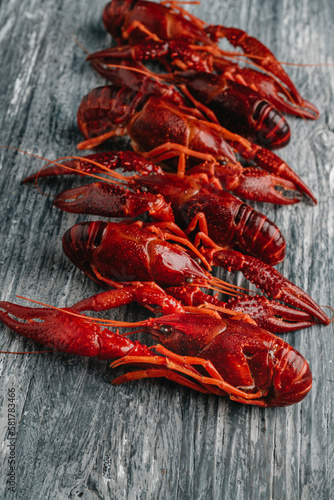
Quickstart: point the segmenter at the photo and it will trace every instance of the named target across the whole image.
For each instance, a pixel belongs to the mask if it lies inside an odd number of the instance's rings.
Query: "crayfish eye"
[[[188,284],[193,284],[194,280],[194,277],[190,276],[189,276],[185,278],[185,282]]]
[[[159,329],[160,333],[161,333],[165,336],[170,335],[172,334],[174,329],[173,328],[171,325],[161,325]]]
[[[143,185],[140,187],[141,192],[146,193],[148,192],[148,190],[147,186]]]

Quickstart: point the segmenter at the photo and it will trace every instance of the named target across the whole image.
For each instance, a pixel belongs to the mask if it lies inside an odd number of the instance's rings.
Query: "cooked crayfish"
[[[105,292],[103,298],[91,297],[67,309],[29,308],[6,302],[0,302],[0,320],[19,334],[59,351],[82,356],[96,357],[102,360],[118,359],[110,366],[133,365],[144,369],[128,373],[114,380],[114,384],[143,378],[164,377],[200,392],[227,395],[234,401],[263,407],[291,405],[302,400],[312,387],[312,375],[306,360],[286,342],[253,324],[232,317],[223,319],[210,314],[186,312],[184,308],[155,285],[151,287],[140,286]],[[88,317],[77,316],[78,311],[111,308],[134,301],[145,304],[156,305],[169,313],[158,318],[152,318],[134,323],[127,323],[110,320],[108,323],[114,326],[140,326],[165,346],[158,345],[153,348],[159,355],[137,341],[132,341],[99,325]]]
[[[100,165],[100,172],[108,174],[110,183],[100,182],[66,191],[56,197],[55,203],[57,207],[70,212],[91,214],[112,217],[135,217],[148,211],[152,218],[158,221],[174,222],[174,217],[180,228],[192,233],[198,224],[201,231],[206,233],[218,245],[227,248],[236,247],[272,265],[281,262],[285,255],[285,240],[276,225],[265,216],[223,189],[214,175],[209,176],[210,165],[199,165],[192,175],[182,175],[185,169],[181,154],[179,175],[167,174],[157,167],[152,164],[150,175],[123,176],[112,171],[126,158],[126,153],[109,153],[110,162],[108,168],[106,164],[107,152],[68,162],[62,167],[54,167],[42,171],[44,176],[58,174],[67,170],[72,173],[83,173],[92,174],[92,168],[96,173]],[[131,167],[130,163],[135,155],[130,153],[126,167],[127,173],[132,169],[142,174],[147,174],[147,163],[142,162],[145,168],[141,168],[138,158]],[[125,189],[122,183],[128,185],[132,191]],[[242,184],[243,191],[247,189],[247,184]],[[35,178],[34,174],[26,180]],[[114,160],[118,155],[118,161]],[[101,157],[102,163],[98,163]]]
[[[308,196],[316,203],[314,196],[310,190],[285,162],[272,152],[252,143],[217,124],[200,119],[194,115],[194,109],[176,103],[174,96],[155,97],[150,90],[151,83],[146,79],[140,92],[127,87],[106,86],[95,89],[84,97],[79,107],[77,116],[79,129],[87,140],[78,145],[79,150],[93,148],[116,136],[128,134],[131,138],[134,149],[145,153],[150,158],[160,161],[164,160],[184,148],[190,149],[204,160],[223,162],[229,160],[236,164],[235,150],[247,161],[252,162],[276,176],[269,181],[273,188],[269,195],[269,202],[276,185],[289,190],[298,190]],[[261,201],[267,201],[265,191],[257,198],[262,181],[268,182],[261,172],[257,177],[253,169],[252,177],[258,181],[254,191],[249,187],[250,193],[247,197]]]
[[[271,233],[260,229],[267,223],[263,215],[258,214],[259,226],[251,236],[251,221],[257,221],[254,214],[249,223],[237,228],[237,221],[224,216],[219,223],[213,198],[209,196],[206,203],[201,202],[201,212],[191,219],[185,219],[190,199],[197,207],[199,186],[196,187],[197,175],[189,186],[189,179],[163,173],[159,167],[132,152],[110,152],[91,155],[87,157],[67,159],[63,165],[57,162],[31,176],[27,180],[54,175],[85,174],[93,175],[103,172],[113,177],[115,168],[121,167],[128,172],[135,170],[147,175],[127,177],[117,174],[116,178],[121,178],[131,186],[133,191],[126,189],[122,186],[104,183],[96,183],[66,191],[56,197],[55,204],[60,208],[73,212],[118,217],[138,216],[147,211],[154,218],[162,222],[144,225],[140,222],[121,224],[98,222],[80,224],[67,231],[63,239],[65,252],[71,261],[98,283],[115,286],[115,280],[123,282],[142,280],[147,281],[154,280],[164,287],[173,286],[173,291],[168,292],[188,304],[198,305],[209,302],[222,307],[221,301],[189,288],[176,291],[178,285],[184,286],[190,282],[203,287],[210,285],[211,277],[189,257],[193,256],[203,262],[207,269],[209,265],[219,266],[235,272],[239,271],[272,299],[279,300],[302,310],[292,309],[281,304],[267,301],[264,297],[240,298],[229,303],[229,308],[249,313],[261,325],[274,332],[295,330],[314,324],[315,318],[326,325],[329,319],[310,297],[270,266],[253,257],[229,249],[233,240],[220,224],[230,220],[230,234],[241,233],[242,227],[247,228],[245,234],[236,241],[247,250],[255,249],[253,240],[260,238],[264,251],[260,252],[264,259],[274,260],[269,250],[275,231]],[[174,223],[174,210],[178,220],[187,226],[191,221],[194,230],[198,220],[201,231],[195,238],[195,244],[204,243],[199,252],[192,247],[186,236]],[[180,257],[180,250],[165,239],[186,245],[191,254]],[[209,238],[208,233],[222,241],[225,233],[224,247],[218,245]],[[165,257],[157,259],[157,249],[162,252]],[[215,281],[216,288],[222,284]],[[278,246],[274,252],[279,255]]]
[[[319,113],[315,106],[301,97],[295,86],[272,52],[258,40],[239,29],[231,27],[208,25],[182,8],[181,2],[173,1],[158,4],[144,0],[112,0],[103,10],[103,21],[106,29],[120,45],[129,44],[134,45],[143,43],[147,54],[152,52],[148,44],[164,41],[180,44],[186,44],[187,48],[181,52],[176,48],[176,55],[173,59],[173,64],[184,69],[189,68],[192,63],[195,70],[215,71],[229,79],[250,87],[254,88],[279,109],[305,118],[316,119]],[[216,43],[219,38],[225,38],[235,47],[241,48],[245,54],[227,52],[220,49]],[[241,68],[236,64],[230,61],[231,58],[248,59],[252,68]],[[173,51],[168,47],[169,55]],[[141,51],[139,45],[137,51]]]
[[[236,133],[267,148],[273,149],[285,146],[290,141],[290,128],[284,116],[261,94],[252,87],[248,87],[223,75],[214,74],[210,71],[204,72],[198,69],[198,64],[188,65],[192,67],[197,66],[195,71],[181,71],[166,75],[154,73],[137,63],[137,59],[144,59],[147,55],[144,47],[130,47],[125,46],[103,50],[89,55],[88,59],[96,71],[115,85],[128,85],[139,90],[142,85],[141,79],[145,73],[154,79],[158,88],[164,88],[159,81],[166,81],[178,85],[198,109],[202,110],[207,120],[220,124],[231,131]],[[167,42],[160,42],[162,49],[157,51],[155,46],[150,48],[153,52],[150,59],[161,58],[164,53],[163,49],[167,44]],[[168,49],[172,44],[179,53],[182,48],[182,44],[175,42],[169,42]],[[148,42],[155,45],[159,42]],[[135,73],[137,77],[129,73]]]
[[[174,244],[169,243],[166,239],[175,240],[192,248],[186,238],[177,238],[168,231],[158,232],[158,225],[144,225],[139,221],[132,223],[115,223],[100,221],[78,223],[65,233],[63,239],[64,252],[70,260],[74,264],[92,279],[103,286],[117,286],[118,281],[123,284],[140,281],[153,281],[165,288],[189,285],[209,288],[234,295],[238,288],[212,276],[195,261],[189,254]],[[284,277],[275,269],[253,257],[219,247],[203,248],[197,254],[204,264],[219,266],[235,272],[240,271],[251,281],[272,299],[281,301],[298,308],[309,315],[302,319],[313,323],[317,320],[327,325],[329,320],[322,310],[307,294]],[[299,312],[289,307],[279,312],[284,329],[285,318],[289,321],[298,323],[301,319]],[[271,316],[270,304],[263,304],[259,299],[257,303],[265,317]],[[173,294],[171,288],[168,294]]]

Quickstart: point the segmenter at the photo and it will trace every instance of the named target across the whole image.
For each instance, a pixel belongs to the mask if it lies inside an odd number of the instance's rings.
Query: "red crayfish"
[[[113,217],[137,217],[147,212],[156,222],[126,221],[121,223],[98,221],[80,223],[69,229],[63,237],[63,248],[69,259],[97,283],[114,288],[83,300],[69,308],[30,308],[0,301],[0,320],[16,332],[48,347],[67,353],[116,360],[111,366],[132,365],[139,369],[114,379],[114,384],[148,377],[163,377],[201,392],[229,396],[233,401],[265,407],[290,405],[301,401],[311,389],[312,375],[307,362],[298,352],[281,339],[260,327],[265,326],[273,332],[290,331],[320,322],[329,324],[328,318],[313,300],[269,265],[281,262],[285,254],[285,241],[278,228],[267,218],[224,190],[222,186],[249,199],[286,204],[299,202],[300,196],[294,198],[276,190],[298,191],[316,201],[310,190],[288,165],[270,151],[249,142],[247,138],[274,147],[283,146],[289,140],[290,131],[283,117],[265,98],[282,109],[309,118],[317,118],[317,109],[302,98],[271,52],[257,40],[234,28],[207,25],[187,12],[175,1],[158,4],[142,0],[113,0],[104,9],[103,19],[106,26],[122,47],[94,54],[89,57],[94,67],[103,75],[111,78],[113,85],[94,90],[83,99],[78,111],[78,125],[86,140],[79,148],[95,147],[114,136],[128,134],[141,156],[131,152],[103,153],[83,158],[73,158],[61,165],[56,164],[27,179],[72,173],[95,176],[108,175],[108,180],[63,192],[56,197],[55,205],[64,210]],[[163,315],[134,323],[100,320],[81,315],[82,311],[103,311],[135,302]],[[211,265],[242,272],[274,301],[258,296],[246,298],[239,288],[210,275]],[[215,45],[219,37],[226,37],[233,45],[241,47],[258,70],[240,68],[226,59],[227,54]],[[119,327],[139,327],[162,344],[151,348],[101,327],[100,322]],[[148,73],[138,61],[152,59],[161,61],[170,73],[164,77]],[[166,173],[153,162],[169,162],[175,156],[181,156],[177,174]],[[200,286],[237,296],[226,303],[201,291]],[[235,153],[265,169],[272,174],[252,167],[242,168],[236,159]],[[113,171],[120,166],[127,172],[137,171],[140,175],[125,176]],[[128,67],[114,69],[113,59],[127,62]],[[161,84],[159,77],[178,85],[183,95],[171,85]],[[248,109],[238,115],[233,111],[243,107]],[[185,174],[187,156],[190,166]],[[145,73],[141,78],[133,70]]]
[[[143,42],[142,46],[129,48],[126,46],[107,49],[91,54],[87,58],[98,73],[116,85],[125,85],[140,89],[143,75],[149,75],[154,79],[156,87],[163,89],[163,85],[158,81],[166,81],[179,86],[196,108],[202,111],[207,118],[215,123],[219,123],[231,131],[270,149],[284,147],[290,141],[290,128],[283,115],[258,92],[254,88],[248,87],[225,77],[208,71],[204,72],[199,64],[190,65],[196,70],[177,72],[168,75],[153,73],[137,63],[137,59],[142,60],[148,55],[144,45],[150,45],[150,59],[160,58],[165,55],[167,45],[169,53],[171,45],[176,48],[171,52],[179,54],[183,47],[183,43],[175,42]],[[187,53],[188,46],[181,53]]]
[[[174,287],[167,292],[188,304],[198,305],[210,302],[221,307],[223,303],[212,297],[190,288],[180,290],[175,288],[191,284],[204,287],[232,288],[219,280],[215,279],[191,257],[196,257],[208,270],[212,264],[233,271],[240,271],[272,299],[277,299],[302,310],[300,311],[280,304],[267,301],[262,297],[234,300],[230,308],[249,313],[258,323],[273,331],[289,331],[314,324],[314,318],[328,324],[328,318],[311,298],[269,265],[255,258],[230,249],[234,240],[245,251],[257,253],[265,260],[274,262],[284,249],[276,226],[272,226],[266,218],[249,207],[245,210],[238,200],[238,211],[229,215],[226,208],[219,206],[221,190],[214,192],[212,186],[202,188],[196,175],[191,179],[163,173],[160,168],[132,152],[111,152],[91,155],[87,157],[68,160],[62,165],[57,163],[31,176],[27,180],[42,176],[76,173],[94,175],[101,172],[120,178],[133,188],[133,192],[122,186],[104,183],[96,183],[66,191],[56,197],[55,203],[58,207],[69,211],[116,217],[138,216],[146,211],[160,223],[149,224],[125,222],[121,224],[101,222],[80,223],[66,232],[63,238],[64,251],[71,261],[94,280],[103,285],[115,286],[117,282],[142,281],[154,281],[164,287]],[[205,243],[199,251],[193,247],[184,233],[174,224],[174,214],[178,223],[193,230],[199,221],[201,231],[196,235],[195,244]],[[137,170],[147,175],[124,177],[112,171],[119,166],[128,171]],[[190,254],[165,240],[171,240],[187,247]],[[195,214],[191,211],[192,206],[201,208]]]
[[[279,109],[285,112],[311,119],[316,119],[319,114],[315,106],[301,97],[295,86],[272,52],[258,40],[239,29],[231,27],[208,25],[182,8],[181,2],[173,1],[158,4],[144,0],[112,0],[103,10],[103,21],[106,29],[120,45],[128,44],[136,45],[136,60],[141,58],[142,53],[148,58],[154,51],[155,44],[163,41],[171,43],[178,42],[174,45],[166,47],[164,57],[168,55],[169,59],[161,60],[169,70],[171,59],[174,66],[181,69],[190,68],[201,71],[210,72],[214,71],[230,80],[252,88]],[[219,38],[225,38],[235,47],[241,48],[244,54],[227,52],[220,49],[216,43]],[[252,68],[241,68],[229,59],[246,59]]]
[[[189,285],[213,289],[235,295],[236,287],[213,277],[196,262],[189,254],[167,241],[171,236],[169,231],[160,237],[157,233],[158,226],[150,225],[143,227],[141,223],[109,223],[101,221],[78,223],[65,233],[63,239],[64,252],[71,261],[91,278],[102,285],[115,286],[119,281],[123,284],[140,281],[153,281],[164,288],[168,287],[168,293],[174,295],[173,288],[177,286],[176,297],[186,301],[193,301],[192,291],[187,288],[180,291],[179,287]],[[271,317],[277,314],[280,318],[270,324],[274,331],[287,331],[313,325],[316,319],[327,325],[329,320],[320,308],[308,295],[285,278],[275,269],[253,257],[245,256],[239,252],[216,248],[200,248],[201,259],[210,264],[234,271],[240,271],[270,297],[301,309],[300,311],[282,305],[275,310],[275,305],[271,309],[271,303],[261,301],[261,297],[255,298],[248,304],[247,313],[258,317],[269,325]],[[228,307],[245,312],[245,301],[235,300],[233,306],[228,303]],[[204,295],[199,299],[205,302],[212,302]],[[180,238],[179,242],[189,245],[187,241]]]
[[[225,129],[219,125],[197,118],[192,108],[185,107],[180,102],[176,105],[174,92],[172,96],[155,97],[151,90],[147,91],[150,86],[150,82],[145,81],[140,93],[127,87],[108,86],[95,89],[83,98],[78,110],[78,121],[79,129],[87,140],[78,145],[79,149],[94,148],[112,137],[127,134],[131,137],[134,148],[157,161],[165,160],[186,148],[202,159],[226,163],[226,159],[235,164],[236,160],[232,148],[239,152],[243,158],[274,174],[268,178],[262,171],[254,168],[243,175],[240,165],[233,171],[229,162],[229,169],[224,175],[224,167],[220,169],[223,186],[225,176],[228,180],[230,170],[236,180],[235,187],[230,182],[229,189],[238,191],[238,187],[245,177],[249,179],[248,190],[243,189],[243,196],[253,200],[283,203],[296,203],[298,198],[285,197],[283,193],[275,193],[277,187],[304,193],[316,202],[312,192],[287,164],[272,152],[250,142],[244,138]],[[269,193],[265,190],[269,185]]]
[[[155,220],[167,222],[176,222],[181,229],[193,232],[198,223],[201,232],[206,234],[218,245],[227,248],[236,247],[272,265],[281,262],[285,255],[285,240],[276,225],[265,216],[223,189],[214,175],[208,176],[209,165],[199,165],[191,175],[183,175],[182,156],[179,175],[167,174],[152,163],[148,169],[148,162],[132,152],[112,152],[93,155],[65,163],[64,166],[55,166],[41,172],[43,176],[58,175],[65,172],[91,175],[99,171],[108,175],[104,183],[96,183],[66,191],[55,198],[55,206],[70,212],[116,217],[135,217],[148,211]],[[112,171],[122,164],[126,164],[126,172],[133,170],[145,175],[123,176]],[[34,174],[25,181],[31,180],[40,174]],[[124,184],[128,185],[132,190],[124,189]]]
[[[33,308],[23,307],[7,302],[0,302],[0,320],[16,332],[48,347],[67,353],[98,358],[102,360],[117,359],[111,366],[132,365],[144,368],[138,371],[128,373],[114,380],[114,384],[149,377],[165,377],[173,381],[201,392],[229,396],[233,401],[265,407],[290,405],[301,401],[311,389],[312,377],[310,369],[306,361],[296,350],[279,338],[253,324],[233,318],[222,318],[202,313],[189,312],[155,285],[146,285],[108,291],[80,302],[68,309]],[[78,311],[99,310],[130,303],[135,300],[145,305],[155,305],[168,314],[135,323],[128,323],[109,320],[112,326],[140,326],[163,344],[153,348],[159,355],[137,341],[131,341],[123,336],[101,327],[88,317],[77,316]]]

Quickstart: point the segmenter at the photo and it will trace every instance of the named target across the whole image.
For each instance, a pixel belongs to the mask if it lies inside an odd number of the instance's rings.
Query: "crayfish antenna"
[[[231,284],[220,279],[215,277],[210,278],[210,283],[206,288],[235,297],[242,296],[247,295],[243,292],[249,292],[249,290],[248,289]]]

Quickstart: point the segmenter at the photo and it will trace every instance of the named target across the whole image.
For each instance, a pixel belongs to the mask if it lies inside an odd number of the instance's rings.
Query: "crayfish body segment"
[[[141,187],[146,186],[149,192],[162,194],[167,202],[171,203],[176,222],[183,230],[187,229],[196,216],[200,213],[205,216],[209,237],[218,245],[228,248],[236,247],[247,253],[252,255],[267,263],[274,265],[282,261],[285,255],[286,242],[278,227],[268,218],[228,192],[216,188],[205,181],[203,176],[181,179],[174,176],[162,176],[151,175],[137,178],[134,183]]]
[[[238,134],[267,148],[276,148],[283,147],[289,143],[290,137],[290,128],[282,114],[271,104],[255,91],[236,82],[229,81],[220,76],[209,73],[190,72],[180,73],[175,75],[176,80],[184,80],[188,90],[194,98],[198,100],[214,112],[220,124]]]

